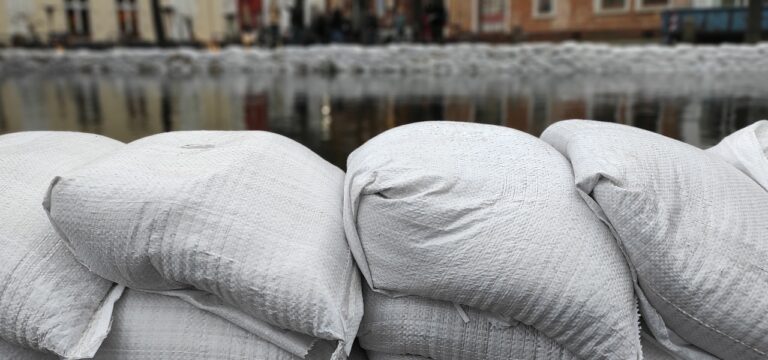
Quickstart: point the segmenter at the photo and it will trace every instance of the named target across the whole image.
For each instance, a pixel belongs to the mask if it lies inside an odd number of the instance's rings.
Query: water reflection
[[[348,154],[365,141],[387,129],[411,122],[438,119],[479,122],[507,126],[538,135],[550,124],[561,119],[584,118],[623,123],[654,131],[702,147],[711,146],[732,131],[768,116],[768,89],[762,85],[768,80],[754,77],[687,78],[663,77],[602,78],[596,77],[510,78],[364,77],[344,77],[236,76],[179,78],[175,77],[65,76],[30,75],[3,78],[0,82],[0,132],[31,130],[72,130],[100,133],[125,142],[163,131],[204,129],[267,130],[283,134],[304,144],[332,162],[342,167]]]

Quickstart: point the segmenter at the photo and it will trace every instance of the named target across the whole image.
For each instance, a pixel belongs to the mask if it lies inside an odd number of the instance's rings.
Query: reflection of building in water
[[[665,93],[656,88],[647,89],[634,80],[630,86],[590,79],[587,87],[581,81],[563,80],[522,81],[490,87],[486,81],[480,86],[462,82],[456,89],[440,82],[419,88],[419,81],[402,86],[402,78],[347,82],[324,78],[237,76],[178,78],[174,77],[136,78],[105,76],[25,76],[0,79],[0,132],[49,129],[99,132],[122,141],[129,141],[167,130],[226,129],[255,129],[272,131],[295,139],[334,163],[343,167],[348,154],[364,142],[389,128],[413,122],[438,119],[487,123],[506,126],[537,135],[556,120],[582,118],[616,122],[648,129],[702,147],[710,146],[729,133],[758,119],[768,117],[768,98],[750,89],[736,93],[706,91]]]
[[[7,131],[7,126],[8,128],[6,117],[6,112],[4,108],[4,102],[0,100],[0,133]],[[1,89],[0,93],[2,93]]]
[[[132,128],[143,128],[148,125],[149,115],[146,93],[127,82],[121,80],[122,84],[123,95],[125,99],[125,105],[127,109],[127,116]]]
[[[246,129],[251,130],[267,130],[269,126],[268,111],[269,111],[268,102],[268,98],[266,94],[262,92],[258,93],[252,92],[250,88],[245,94],[244,105],[244,121]]]
[[[530,132],[530,124],[529,117],[530,105],[528,100],[522,96],[513,94],[505,98],[507,113],[505,125],[512,128],[525,132]]]
[[[527,95],[529,104],[528,120],[527,122],[532,125],[527,130],[532,134],[537,135],[542,133],[552,120],[551,115],[551,97],[548,92],[547,95],[529,93]]]
[[[341,167],[345,166],[347,155],[366,141],[393,126],[390,119],[392,99],[365,97],[360,99],[331,100],[331,112],[333,119],[331,126],[331,134],[326,159]]]
[[[446,96],[444,106],[444,119],[454,121],[474,121],[475,115],[474,106],[474,102],[470,99],[458,96]]]
[[[98,93],[98,85],[91,79],[83,79],[74,84],[72,91],[75,103],[76,118],[79,123],[81,128],[89,132],[98,132],[100,123],[102,119],[102,113]]]
[[[651,98],[639,98],[634,101],[632,105],[632,110],[633,114],[632,125],[650,131],[656,131],[658,125],[661,112],[660,109],[661,106],[659,102]]]
[[[506,118],[505,114],[506,110],[505,101],[506,99],[502,97],[484,97],[475,99],[475,112],[474,116],[475,122],[482,123],[500,125],[502,124],[502,119]]]

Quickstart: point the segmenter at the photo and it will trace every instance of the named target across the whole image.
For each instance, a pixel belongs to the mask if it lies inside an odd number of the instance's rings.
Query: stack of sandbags
[[[153,360],[160,359],[179,360],[192,359],[221,360],[252,359],[297,360],[301,358],[275,345],[216,315],[198,308],[178,298],[128,289],[117,304],[114,316],[114,325],[109,335],[102,345],[94,359],[107,360]],[[307,356],[306,359],[319,360],[323,357]]]
[[[635,274],[643,318],[659,342],[682,358],[708,358],[701,350],[723,359],[765,359],[768,355],[768,210],[768,193],[753,180],[716,154],[720,151],[705,151],[651,132],[616,124],[574,120],[556,123],[543,132],[542,139],[551,144],[569,159],[574,169],[576,187],[596,214],[610,225]],[[740,142],[723,144],[734,149],[758,145]],[[741,169],[754,176],[750,160]],[[753,130],[763,131],[759,123]]]
[[[263,132],[179,132],[156,135],[136,141],[75,171],[58,171],[44,204],[53,223],[77,259],[96,274],[127,287],[176,297],[198,308],[217,315],[297,357],[342,358],[350,351],[362,314],[362,297],[359,275],[344,237],[342,210],[344,173],[304,147],[282,136]]]
[[[383,133],[356,150],[349,158],[344,197],[345,228],[350,246],[367,283],[374,291],[391,296],[417,296],[416,304],[445,312],[449,306],[429,300],[451,301],[462,322],[448,316],[434,324],[415,314],[408,331],[390,331],[373,323],[365,325],[366,332],[381,330],[386,342],[378,346],[376,336],[363,333],[362,346],[370,350],[443,359],[467,359],[490,358],[524,359],[545,350],[549,358],[641,359],[638,315],[630,271],[608,228],[591,212],[574,187],[572,170],[566,158],[543,141],[512,129],[486,125],[443,122],[431,122],[403,126]],[[369,297],[368,313],[376,314]],[[406,310],[414,305],[392,306]]]
[[[159,359],[176,360],[197,359],[213,360],[256,359],[297,360],[302,359],[209,312],[201,310],[175,297],[137,291],[128,289],[116,304],[112,326],[108,336],[99,349],[94,358],[104,360],[154,360]],[[32,350],[0,341],[0,358],[16,360],[56,360],[57,356]],[[323,359],[308,355],[307,359]]]
[[[367,288],[364,295],[366,312],[358,335],[361,346],[371,352],[395,354],[417,354],[434,359],[579,359],[558,344],[531,327],[504,320],[499,316],[468,307],[459,308],[450,302],[434,300],[416,296],[393,298],[375,292]]]
[[[707,150],[720,156],[732,165],[749,176],[768,191],[768,120],[763,120],[755,123],[736,132],[722,140],[718,145]]]
[[[518,324],[512,325],[499,319],[492,314],[469,308],[465,308],[466,319],[456,309],[455,304],[413,296],[393,298],[374,292],[367,288],[364,292],[366,310],[358,336],[359,341],[367,348],[370,359],[462,359],[578,359],[549,338],[542,336],[534,329]],[[641,340],[643,360],[672,360],[675,358],[661,347],[647,333],[643,333]],[[394,355],[397,354],[428,354],[428,357],[413,355]]]
[[[57,174],[81,167],[123,147],[123,143],[96,135],[75,133],[34,132],[0,135],[0,247],[0,344],[0,358],[7,359],[21,358],[22,349],[12,350],[17,347],[49,353],[68,358],[83,358],[93,356],[109,330],[112,308],[123,289],[93,274],[77,262],[51,226],[41,204],[50,180]]]

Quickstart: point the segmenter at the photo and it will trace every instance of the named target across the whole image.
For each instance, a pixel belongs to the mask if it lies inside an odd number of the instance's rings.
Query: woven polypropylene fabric
[[[11,344],[1,339],[0,340],[0,359],[17,360],[58,360],[60,357],[50,354],[44,353],[21,347],[17,345]]]
[[[727,137],[714,147],[707,150],[716,154],[724,159],[732,165],[749,176],[768,191],[768,120],[763,120],[755,123],[736,132]]]
[[[641,343],[643,351],[643,360],[675,360],[675,357],[669,353],[661,346],[655,342],[654,338],[646,333],[642,333]]]
[[[403,126],[387,131],[366,143],[349,157],[344,206],[347,237],[361,271],[373,289],[393,294],[416,295],[427,298],[455,302],[513,319],[534,327],[578,356],[593,359],[607,358],[638,359],[640,355],[638,316],[630,271],[608,228],[590,211],[573,186],[573,175],[568,161],[553,148],[537,138],[512,129],[488,125],[446,122],[429,122]]]
[[[514,324],[506,324],[479,311],[463,306],[466,319],[460,314],[455,305],[448,302],[427,299],[413,296],[393,298],[372,291],[366,287],[364,291],[365,313],[358,336],[362,347],[370,351],[418,355],[439,360],[473,360],[477,359],[498,360],[559,359],[578,359],[561,346],[531,327],[520,323]]]
[[[426,360],[429,359],[424,357],[413,355],[402,355],[379,352],[368,351],[368,356],[369,360]]]
[[[719,357],[727,359],[768,359],[768,225],[768,193],[748,177],[716,155],[648,131],[617,124],[573,120],[555,123],[541,137],[568,157],[573,164],[577,186],[599,216],[609,222],[636,272],[643,314],[651,329],[663,342],[664,326],[689,342]]]
[[[115,308],[112,330],[94,358],[102,360],[154,360],[158,359],[175,360],[249,360],[253,359],[296,360],[301,358],[287,352],[276,346],[215,315],[199,309],[177,298],[131,290],[127,290]]]
[[[76,172],[62,173],[50,189],[50,216],[70,244],[77,258],[97,274],[132,288],[147,290],[168,290],[192,287],[215,295],[228,304],[270,324],[326,340],[338,340],[341,349],[350,349],[362,316],[362,298],[359,275],[344,236],[342,221],[343,172],[296,142],[281,136],[265,132],[222,132],[202,131],[160,134],[135,141],[113,155]]]
[[[641,342],[644,360],[675,360],[675,358],[664,350],[650,338],[644,334]],[[368,351],[368,358],[371,360],[418,360],[431,359],[436,360],[441,358],[431,358],[414,355],[405,355],[373,351]],[[550,359],[547,357],[528,357],[526,360],[534,359],[541,360]],[[475,359],[484,359],[482,356]]]
[[[75,169],[123,146],[120,142],[96,135],[60,132],[27,132],[0,136],[0,197],[3,205],[0,210],[0,337],[13,344],[75,358],[92,356],[108,329],[108,321],[104,323],[96,316],[113,284],[93,274],[75,260],[50,223],[41,205],[51,179],[58,173]]]

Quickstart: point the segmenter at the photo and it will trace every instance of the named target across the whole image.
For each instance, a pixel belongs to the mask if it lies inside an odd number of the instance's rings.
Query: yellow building
[[[14,37],[30,41],[37,40],[43,43],[48,43],[55,38],[65,39],[72,43],[102,43],[109,44],[123,42],[151,43],[156,41],[151,0],[0,0],[0,43],[9,44]],[[172,41],[185,42],[192,41],[207,42],[224,40],[233,30],[232,21],[236,21],[237,0],[160,0],[161,14],[167,39]]]
[[[18,40],[48,44],[51,40],[72,43],[95,43],[110,44],[131,42],[136,43],[155,43],[156,37],[151,0],[0,0],[0,44],[9,45],[14,37]],[[287,29],[289,20],[289,9],[296,5],[296,0],[262,0],[258,1],[232,0],[160,0],[160,14],[167,40],[177,42],[221,42],[239,35],[244,24],[239,23],[245,19],[262,25],[268,22],[266,9],[276,4],[280,11],[280,25],[283,30]],[[312,12],[325,11],[325,0],[304,0],[305,23],[309,23]],[[252,3],[260,4],[258,19],[252,20],[254,10],[247,7]],[[247,10],[248,15],[238,13]]]

